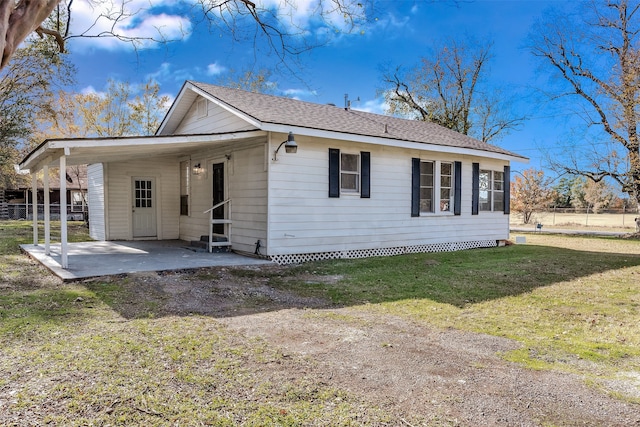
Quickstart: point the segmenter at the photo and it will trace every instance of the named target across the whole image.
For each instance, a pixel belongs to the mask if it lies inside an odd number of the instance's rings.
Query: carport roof
[[[188,155],[200,149],[207,144],[230,144],[260,139],[266,136],[268,132],[251,130],[227,133],[188,135],[145,136],[130,137],[98,138],[47,139],[25,157],[19,165],[22,170],[39,170],[43,165],[57,166],[56,161],[64,153],[67,157],[67,165],[117,161],[141,157],[147,157],[151,154],[156,155]]]

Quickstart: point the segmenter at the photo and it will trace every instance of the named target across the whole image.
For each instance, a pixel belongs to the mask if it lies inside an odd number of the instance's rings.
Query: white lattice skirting
[[[411,253],[448,252],[471,249],[482,248],[496,247],[498,243],[496,240],[481,240],[483,241],[458,242],[431,244],[397,247],[369,249],[326,252],[314,253],[276,255],[271,256],[271,260],[281,265],[292,264],[331,259],[352,259],[385,256],[390,256]]]

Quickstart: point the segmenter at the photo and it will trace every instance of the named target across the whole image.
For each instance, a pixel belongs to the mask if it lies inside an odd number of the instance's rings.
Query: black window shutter
[[[412,158],[412,176],[411,199],[411,217],[420,217],[420,158]]]
[[[340,194],[340,149],[335,149],[329,148],[329,197],[339,198]]]
[[[370,198],[370,152],[361,152],[360,156],[361,158],[361,198]]]
[[[479,167],[479,163],[473,163],[472,166],[472,215],[478,215],[479,209],[479,174],[480,172]]]
[[[453,207],[454,215],[461,215],[461,196],[462,182],[461,178],[462,172],[462,165],[460,161],[456,161],[454,164],[454,205]]]
[[[504,214],[510,214],[510,166],[506,165],[508,166],[504,166]]]

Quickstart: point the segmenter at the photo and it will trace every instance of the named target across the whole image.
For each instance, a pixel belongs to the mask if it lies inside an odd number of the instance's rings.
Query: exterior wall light
[[[298,147],[296,142],[295,141],[293,132],[289,132],[287,140],[282,142],[275,151],[274,154],[273,160],[277,162],[277,154],[280,148],[281,148],[284,144],[286,153],[296,153]]]
[[[203,170],[200,163],[198,163],[193,166],[193,173],[194,175],[198,175],[202,174]]]

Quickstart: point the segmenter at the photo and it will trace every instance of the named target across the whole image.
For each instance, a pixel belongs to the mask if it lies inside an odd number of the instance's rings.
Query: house
[[[7,219],[16,220],[33,218],[33,191],[27,184],[19,183],[5,189],[0,188],[0,219]],[[86,166],[79,165],[67,168],[65,178],[67,182],[66,191],[67,206],[66,210],[67,218],[71,220],[85,220],[88,212],[86,200],[87,196],[87,185]],[[58,170],[51,170],[50,177],[52,183],[49,187],[49,195],[50,213],[52,219],[59,219],[60,213],[60,188],[55,182],[59,181]],[[35,201],[39,219],[44,219],[44,202],[45,198],[42,178],[38,178]]]
[[[329,258],[377,256],[410,252],[443,251],[494,246],[509,236],[509,203],[510,161],[527,162],[525,157],[430,123],[402,119],[327,105],[323,105],[189,81],[185,82],[155,136],[46,140],[29,154],[19,166],[34,172],[47,167],[64,167],[68,164],[88,164],[90,234],[96,240],[176,239],[196,241],[205,236],[212,246],[230,246],[233,251],[262,255],[282,264]]]

